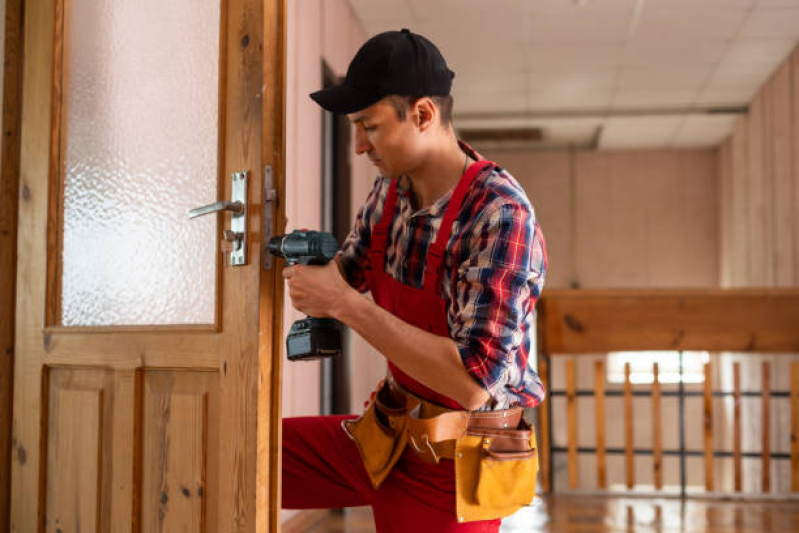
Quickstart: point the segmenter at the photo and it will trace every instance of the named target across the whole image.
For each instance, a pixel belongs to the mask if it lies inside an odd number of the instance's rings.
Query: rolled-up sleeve
[[[535,326],[535,304],[542,291],[547,264],[544,238],[532,208],[526,203],[503,203],[485,212],[475,225],[471,238],[469,257],[458,266],[450,311],[451,334],[458,347],[464,366],[470,374],[492,397],[495,409],[518,405],[529,407],[537,405],[544,399],[545,391],[540,379],[530,364],[529,358]]]

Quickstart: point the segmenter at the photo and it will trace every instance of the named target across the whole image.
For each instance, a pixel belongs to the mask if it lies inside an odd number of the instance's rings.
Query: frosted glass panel
[[[216,219],[213,215],[189,221],[186,210],[217,200],[219,18],[220,0],[70,0],[65,18],[63,126],[65,175],[62,299],[62,325],[208,324],[214,321],[216,265]]]

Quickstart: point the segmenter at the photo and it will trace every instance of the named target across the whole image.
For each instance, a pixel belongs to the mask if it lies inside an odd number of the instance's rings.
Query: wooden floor
[[[558,532],[573,533],[626,532],[725,533],[780,533],[799,532],[799,502],[734,502],[728,501],[597,497],[558,496],[539,500],[503,522],[501,533],[531,533]],[[354,508],[325,515],[315,514],[315,523],[305,523],[299,528],[283,528],[284,533],[370,533],[375,531],[370,508]]]

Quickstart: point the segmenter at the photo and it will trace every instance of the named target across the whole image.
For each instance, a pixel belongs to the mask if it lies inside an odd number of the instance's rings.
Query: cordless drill
[[[307,317],[293,323],[286,340],[287,356],[290,361],[311,360],[334,356],[341,353],[341,323],[335,319]],[[338,242],[332,234],[324,232],[298,230],[289,234],[272,237],[268,245],[270,253],[285,260],[288,265],[324,265],[333,259],[338,249]]]

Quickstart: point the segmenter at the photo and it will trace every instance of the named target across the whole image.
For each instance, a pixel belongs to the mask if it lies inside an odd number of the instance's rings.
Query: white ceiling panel
[[[623,58],[625,66],[637,67],[695,65],[712,65],[718,63],[725,55],[729,46],[728,40],[695,40],[673,39],[665,41],[651,41],[637,42],[626,47]]]
[[[698,94],[699,90],[683,90],[663,91],[659,90],[645,91],[619,91],[614,94],[611,104],[611,109],[664,109],[680,107],[685,108],[690,107],[694,102]]]
[[[727,114],[723,115],[691,115],[686,118],[677,131],[671,143],[671,147],[709,147],[716,146],[722,143],[730,133],[734,122],[738,115]]]
[[[527,86],[531,91],[572,92],[590,93],[592,91],[612,89],[616,81],[616,72],[612,70],[592,70],[576,68],[568,71],[556,71],[538,70],[530,73]]]
[[[745,39],[757,38],[766,39],[788,39],[797,40],[797,33],[799,33],[799,7],[797,8],[771,9],[755,10],[747,20],[738,34],[739,37]]]
[[[537,15],[533,14],[527,16],[527,24],[524,37],[525,42],[537,44],[577,44],[594,43],[598,44],[621,43],[626,40],[630,16],[592,16],[580,13],[573,16]]]
[[[529,126],[534,117],[559,115],[555,139],[569,134],[568,124],[587,118],[607,125],[602,146],[625,147],[701,143],[717,138],[730,123],[720,118],[704,121],[664,116],[684,108],[745,106],[781,62],[785,60],[799,40],[799,0],[349,0],[368,35],[407,27],[430,38],[442,51],[456,75],[453,91],[456,98],[456,115],[480,116],[483,124],[493,114],[504,128],[512,118],[520,126]],[[654,122],[621,114],[628,111],[646,113]],[[589,129],[584,124],[573,133],[584,137]]]
[[[698,0],[693,3],[694,9],[658,10],[649,9],[646,4],[642,11],[632,39],[636,41],[664,41],[687,40],[691,41],[706,40],[732,39],[745,19],[748,13],[742,10],[730,11],[723,11],[703,8],[704,4],[703,0]]]
[[[599,144],[600,149],[653,148],[665,148],[670,144],[679,127],[686,117],[681,115],[674,116],[612,117],[605,121]]]
[[[676,89],[685,90],[700,89],[708,80],[713,73],[713,65],[692,65],[674,66],[652,65],[648,67],[636,67],[624,68],[621,72],[618,84],[619,90],[653,90]]]
[[[534,92],[529,93],[528,104],[530,110],[535,111],[562,111],[585,110],[598,110],[605,109],[610,103],[612,92],[608,87],[607,89],[591,90],[582,91],[578,90],[567,91],[563,90],[558,90]]]
[[[694,103],[698,106],[721,107],[746,105],[753,97],[756,91],[757,87],[753,85],[741,88],[728,88],[709,85],[700,92]]]
[[[487,91],[489,92],[463,91],[453,90],[454,110],[457,113],[494,113],[503,114],[526,109],[527,103],[528,93],[523,90],[508,92]]]
[[[792,50],[796,44],[796,40],[786,39],[779,40],[749,40],[737,41],[730,44],[720,63],[723,66],[728,64],[753,63],[767,64],[771,68],[775,67],[784,60]]]

